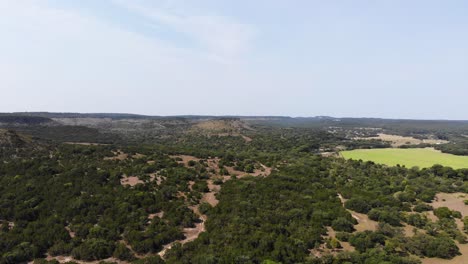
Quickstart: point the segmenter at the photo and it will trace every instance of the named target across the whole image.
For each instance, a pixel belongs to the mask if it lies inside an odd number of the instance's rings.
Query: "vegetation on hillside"
[[[36,133],[42,129],[50,134],[49,141],[23,136],[10,131],[21,140],[14,144],[6,144],[2,151],[0,166],[0,263],[19,263],[36,259],[36,263],[47,263],[44,259],[66,256],[85,261],[100,260],[145,263],[419,263],[422,257],[452,258],[460,254],[459,246],[467,242],[466,232],[468,221],[459,211],[444,207],[432,207],[431,203],[437,193],[468,193],[468,169],[456,170],[438,165],[423,169],[385,166],[369,162],[346,160],[336,157],[325,157],[320,154],[344,149],[389,147],[384,141],[350,140],[343,131],[333,132],[318,128],[297,127],[293,128],[258,126],[236,128],[235,134],[221,135],[214,133],[186,133],[188,125],[170,127],[167,120],[165,131],[160,134],[118,135],[107,145],[62,144],[57,141],[78,142],[82,134],[70,134],[36,125],[16,129]],[[363,216],[376,223],[375,227],[364,230],[358,227]],[[188,242],[187,236],[202,225],[204,229]],[[98,129],[97,133],[88,135],[91,144],[103,134]],[[267,176],[262,176],[267,169],[273,171]],[[57,131],[56,142],[51,131]],[[207,200],[207,192],[212,194],[211,200]],[[465,230],[457,225],[464,222]]]

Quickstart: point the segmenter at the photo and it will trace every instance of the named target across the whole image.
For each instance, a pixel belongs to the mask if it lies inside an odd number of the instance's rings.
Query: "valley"
[[[465,156],[454,154],[463,151],[468,129],[458,124],[397,121],[376,120],[311,118],[303,120],[283,117],[154,117],[119,115],[63,114],[29,113],[1,117],[0,210],[0,263],[261,263],[369,263],[462,263],[466,260],[468,176]],[[397,140],[406,144],[394,145]]]

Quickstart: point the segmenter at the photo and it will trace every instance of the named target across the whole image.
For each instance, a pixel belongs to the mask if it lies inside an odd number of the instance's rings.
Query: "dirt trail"
[[[358,224],[353,227],[356,229],[356,232],[361,232],[367,230],[375,231],[377,229],[378,223],[376,221],[369,219],[369,217],[365,214],[358,213],[354,211],[347,209],[346,210],[351,213],[352,217],[358,221]],[[343,208],[346,201],[346,200],[342,195],[338,193],[338,196],[343,206]]]
[[[336,255],[341,252],[346,251],[350,252],[355,251],[355,248],[348,242],[346,242],[340,241],[341,248],[335,248],[331,249],[327,247],[326,243],[321,244],[318,248],[309,249],[309,253],[314,256],[320,258],[326,255]],[[322,236],[325,240],[332,239],[336,239],[336,232],[330,227],[326,227],[327,231],[327,235]]]
[[[215,196],[221,191],[221,186],[214,184],[214,179],[223,179],[223,183],[232,177],[220,175],[219,158],[207,158],[207,164],[210,169],[213,169],[214,172],[207,181],[209,192],[204,193],[198,205],[188,207],[199,217],[200,222],[195,224],[195,228],[184,228],[183,232],[185,236],[185,239],[172,242],[164,246],[162,250],[157,254],[163,258],[167,251],[176,243],[184,244],[195,240],[201,233],[206,231],[205,227],[205,223],[207,219],[207,216],[201,213],[199,209],[200,204],[204,202],[208,203],[214,207],[220,202]],[[235,170],[233,167],[225,167],[231,175],[235,175],[239,177],[242,177],[250,175],[255,176],[267,176],[271,174],[272,168],[266,166],[260,163],[261,169],[257,169],[252,173],[247,173]],[[202,159],[187,155],[174,155],[170,158],[180,159],[178,162],[188,167],[188,163],[190,160],[199,161]],[[189,184],[189,189],[192,190],[192,187],[195,182],[190,181]],[[186,193],[180,193],[180,197],[187,197]]]
[[[219,158],[211,158],[206,160],[209,168],[213,169],[215,173],[207,181],[209,192],[203,194],[199,204],[189,207],[199,218],[199,222],[195,223],[195,227],[191,228],[184,228],[183,231],[185,238],[181,240],[174,241],[164,246],[162,250],[156,254],[163,258],[166,253],[175,243],[179,243],[183,244],[191,242],[198,238],[201,233],[206,231],[205,224],[208,217],[200,212],[199,207],[201,203],[206,202],[215,207],[220,201],[215,197],[221,191],[221,186],[214,184],[214,179],[223,179],[224,182],[230,180],[231,176],[220,175]],[[269,176],[273,169],[260,163],[261,169],[255,169],[253,173],[248,173],[236,170],[232,167],[227,167],[230,174],[235,175],[240,178],[248,176]],[[95,261],[81,261],[73,259],[71,256],[58,256],[54,257],[48,256],[46,260],[56,260],[62,263],[73,261],[80,264],[98,264],[103,260]],[[124,175],[121,180],[121,184],[133,186],[140,183],[144,184],[144,182],[135,176],[128,176]],[[198,161],[202,159],[187,155],[172,155],[171,158],[180,159],[178,162],[188,167],[188,162],[191,160]],[[123,160],[128,159],[129,155],[119,150],[113,153],[116,156],[103,158],[106,160]],[[159,186],[164,179],[165,178],[155,173],[150,174],[150,181],[156,180]],[[108,258],[103,261],[112,262],[119,264],[126,264],[130,262],[123,261],[113,258]],[[164,216],[164,212],[161,212],[153,214],[149,214],[148,218],[150,221],[156,217],[162,218]],[[183,192],[179,192],[179,196],[187,199],[187,194]],[[189,181],[189,189],[192,190],[192,188],[195,183],[194,181]],[[139,255],[134,252],[137,258],[142,258],[149,255]],[[142,157],[144,155],[139,154],[131,156],[134,158]],[[133,251],[129,245],[123,241],[122,242]],[[342,243],[343,247],[347,246]],[[243,138],[247,141],[249,139]]]
[[[221,190],[221,186],[219,185],[215,185],[213,182],[213,180],[208,180],[207,183],[210,191],[204,194],[201,200],[201,202],[206,202],[210,204],[210,205],[214,207],[215,206],[219,203],[219,201],[216,197],[216,194]]]
[[[174,244],[177,243],[184,244],[195,240],[201,233],[206,231],[205,226],[205,221],[207,220],[207,216],[202,214],[199,210],[199,205],[195,205],[195,206],[188,207],[199,217],[200,222],[195,224],[195,228],[184,228],[183,232],[185,236],[185,239],[181,240],[177,240],[170,243],[164,246],[162,250],[158,253],[159,256],[163,258],[167,251],[167,250],[171,249]]]

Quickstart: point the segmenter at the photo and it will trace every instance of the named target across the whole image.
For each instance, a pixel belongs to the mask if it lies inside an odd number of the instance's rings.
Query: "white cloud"
[[[229,63],[236,58],[228,58],[242,52],[239,46],[228,48],[211,48],[205,52],[185,47],[176,47],[166,40],[126,30],[99,17],[84,14],[78,10],[58,8],[41,1],[0,1],[0,34],[2,38],[0,45],[0,111],[44,111],[113,112],[125,112],[163,114],[208,113],[214,109],[222,109],[226,96],[233,100],[244,95],[235,92],[237,87],[245,86],[246,78],[238,63]],[[213,56],[219,56],[224,64],[207,57],[208,51]],[[206,41],[215,45],[216,41],[206,36]],[[193,33],[197,39],[202,38],[200,34]]]
[[[141,4],[134,1],[114,0],[115,3],[151,21],[155,27],[165,26],[179,33],[187,36],[202,47],[210,55],[219,60],[226,61],[234,60],[249,50],[251,46],[255,34],[252,26],[234,21],[224,16],[200,15],[187,14],[180,8],[177,10],[167,8],[163,6],[159,7]]]

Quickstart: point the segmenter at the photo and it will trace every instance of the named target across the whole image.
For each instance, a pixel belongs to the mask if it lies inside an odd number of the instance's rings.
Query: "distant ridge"
[[[244,120],[279,120],[281,121],[288,120],[293,122],[297,121],[302,122],[306,121],[315,122],[329,122],[327,121],[348,123],[352,122],[369,123],[381,122],[385,123],[414,122],[422,123],[427,122],[437,122],[444,123],[444,122],[468,124],[468,120],[429,119],[408,119],[386,118],[364,117],[343,117],[321,116],[298,116],[294,117],[290,116],[260,115],[254,115],[250,116],[246,115],[169,115],[165,116],[161,115],[148,115],[125,113],[84,113],[62,112],[11,112],[7,113],[0,113],[0,117],[10,116],[11,117],[39,117],[51,119],[56,118],[100,118],[123,119],[192,119],[196,120],[209,119],[215,119],[236,118]]]

